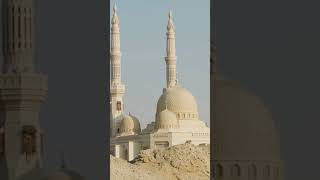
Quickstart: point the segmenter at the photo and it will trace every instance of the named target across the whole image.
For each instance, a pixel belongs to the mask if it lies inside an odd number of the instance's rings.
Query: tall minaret
[[[125,90],[125,86],[122,84],[121,79],[121,57],[120,42],[120,38],[119,19],[117,13],[117,8],[114,4],[112,20],[111,21],[112,24],[111,29],[111,92],[111,126],[112,130],[111,135],[115,135],[117,127],[119,123],[117,118],[121,115],[122,115],[124,106],[123,101],[123,97]]]
[[[15,1],[13,0],[3,0],[3,50],[4,58],[5,62],[3,67],[5,72],[21,73],[22,72],[34,72],[34,49],[35,45],[34,28],[34,0]]]
[[[3,0],[2,8],[3,16],[2,36],[3,42],[3,53],[4,57],[3,69],[0,73],[0,125],[3,130],[0,135],[0,149],[2,149],[0,153],[0,179],[16,180],[25,177],[32,179],[38,179],[41,174],[42,164],[42,156],[41,131],[39,121],[39,112],[42,102],[45,101],[47,92],[47,77],[41,74],[35,72],[34,63],[34,49],[35,45],[34,36],[34,0]]]
[[[172,17],[172,13],[170,9],[169,16],[169,18],[167,28],[167,49],[166,47],[167,57],[165,58],[166,64],[166,72],[167,88],[176,86],[177,81],[176,76],[176,61],[177,57],[176,56],[175,37],[175,30]]]

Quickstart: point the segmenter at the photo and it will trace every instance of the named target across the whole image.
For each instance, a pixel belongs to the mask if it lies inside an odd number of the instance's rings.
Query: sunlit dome
[[[157,114],[167,108],[170,111],[176,114],[177,119],[198,119],[198,112],[197,103],[195,97],[186,89],[180,86],[175,86],[177,87],[165,88],[163,92],[163,93],[160,97],[157,104]]]
[[[156,122],[155,129],[165,129],[174,128],[178,128],[178,121],[175,114],[167,109],[164,110],[157,114],[156,118]]]

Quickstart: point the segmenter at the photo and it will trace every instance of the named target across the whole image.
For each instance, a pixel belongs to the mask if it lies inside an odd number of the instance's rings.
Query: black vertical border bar
[[[106,128],[106,162],[107,166],[106,175],[110,180],[110,136],[111,132],[110,127],[111,118],[110,113],[110,2],[111,4],[110,0],[106,0],[108,1],[107,5],[106,9],[107,7],[107,19],[106,24],[107,24],[105,32],[106,48],[106,57],[107,79],[108,79],[106,87],[106,102],[105,100],[107,110],[106,117],[107,123]]]
[[[215,33],[216,29],[215,24],[216,26],[216,14],[214,8],[215,10],[215,0],[211,0],[213,1],[210,1],[210,179],[214,179],[214,169],[213,156],[214,158],[213,149],[215,148],[214,143],[214,132],[212,132],[213,126],[212,114],[213,112],[213,100],[214,98],[213,96],[214,92],[213,94],[214,87],[213,89],[214,83],[213,85],[214,79],[214,63],[213,59],[215,55],[213,54],[214,52],[214,46],[216,39],[215,39],[216,34]]]

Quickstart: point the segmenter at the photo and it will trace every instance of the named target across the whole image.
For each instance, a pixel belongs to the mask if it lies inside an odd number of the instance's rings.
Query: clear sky
[[[122,62],[122,81],[126,86],[126,90],[124,100],[126,113],[130,112],[139,118],[141,123],[142,127],[154,120],[157,102],[165,85],[165,61],[166,29],[169,9],[172,9],[176,32],[177,66],[178,80],[181,85],[190,90],[197,100],[200,115],[200,119],[210,124],[210,114],[209,110],[210,106],[210,79],[209,75],[210,71],[209,67],[210,49],[210,0],[204,0],[199,1],[191,0],[163,0],[159,1],[141,0],[129,1],[131,0],[111,0],[111,9],[116,1],[120,21]]]

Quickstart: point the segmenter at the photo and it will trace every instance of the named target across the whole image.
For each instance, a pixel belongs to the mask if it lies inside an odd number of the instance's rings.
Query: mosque
[[[110,148],[112,154],[116,157],[125,159],[129,161],[134,159],[137,154],[140,150],[167,147],[188,142],[195,144],[210,144],[210,130],[203,121],[199,119],[198,107],[195,97],[185,88],[181,85],[177,83],[176,67],[175,29],[171,12],[170,10],[167,28],[167,41],[166,56],[165,60],[166,64],[166,79],[167,85],[164,89],[157,103],[155,118],[155,122],[150,122],[145,129],[141,129],[140,123],[137,117],[131,114],[125,115],[123,98],[125,91],[125,87],[121,81],[121,59],[120,42],[119,19],[115,6],[113,10],[111,33],[111,109],[111,143]]]
[[[0,180],[85,180],[82,176],[78,173],[67,168],[66,164],[62,163],[61,168],[51,175],[43,177],[43,135],[39,120],[39,113],[41,105],[46,99],[48,89],[47,78],[44,74],[36,72],[34,62],[35,33],[34,28],[34,0],[19,1],[15,0],[3,0],[2,9],[3,17],[2,35],[3,45],[2,50],[4,59],[0,73]],[[213,71],[211,94],[211,129],[213,133],[213,149],[211,165],[215,179],[222,180],[283,180],[283,166],[280,155],[280,147],[276,128],[271,114],[259,98],[252,94],[239,83],[219,76],[218,71]],[[196,100],[188,90],[177,83],[176,73],[175,29],[172,18],[172,13],[170,13],[167,28],[167,40],[166,75],[167,84],[159,98],[156,109],[155,122],[151,122],[145,129],[141,129],[138,118],[131,114],[125,115],[123,97],[126,88],[121,82],[121,61],[119,20],[115,7],[112,19],[111,40],[111,62],[112,66],[111,85],[111,151],[115,156],[129,160],[133,159],[139,150],[150,148],[161,148],[183,143],[187,141],[196,144],[209,143],[210,129],[199,118]],[[216,59],[214,55],[211,59],[211,65],[216,65]],[[217,54],[214,47],[211,54]]]

